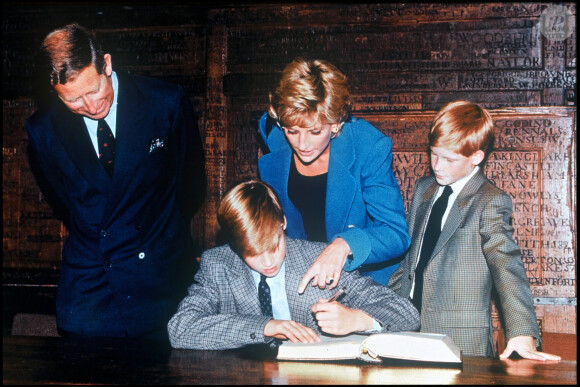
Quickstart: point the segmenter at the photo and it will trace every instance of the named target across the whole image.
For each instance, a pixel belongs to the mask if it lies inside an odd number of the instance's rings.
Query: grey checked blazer
[[[264,336],[263,331],[270,318],[261,315],[256,286],[251,274],[251,270],[240,257],[233,252],[228,245],[211,248],[202,254],[200,268],[195,277],[195,282],[189,287],[188,294],[180,304],[177,312],[167,324],[171,345],[175,348],[217,350],[241,347],[245,345],[271,342],[272,338]],[[383,331],[416,331],[419,327],[419,314],[412,304],[405,298],[400,297],[390,289],[373,281],[370,277],[360,275],[357,271],[349,272],[342,271],[339,286],[343,285],[347,286],[347,292],[339,301],[347,306],[365,311],[383,326]],[[287,296],[292,319],[321,333],[311,312],[311,306],[321,298],[329,298],[337,291],[309,286],[302,295],[297,294],[298,285],[302,277],[327,244],[287,238],[285,276]]]
[[[454,202],[424,274],[421,319],[421,332],[448,334],[466,356],[495,356],[496,352],[493,346],[490,304],[493,286],[497,290],[499,302],[505,324],[506,339],[521,335],[534,336],[537,345],[541,344],[529,285],[519,248],[512,238],[513,228],[510,224],[512,205],[510,197],[494,185],[479,171],[467,183]],[[389,286],[403,297],[409,297],[423,232],[438,186],[433,175],[417,180],[408,217],[409,233],[412,238],[411,245],[399,267],[389,281]]]

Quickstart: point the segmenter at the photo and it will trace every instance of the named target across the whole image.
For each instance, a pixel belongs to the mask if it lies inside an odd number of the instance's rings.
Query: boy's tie
[[[273,317],[272,302],[270,290],[269,286],[266,281],[266,277],[263,275],[261,275],[260,280],[258,287],[258,293],[261,311],[264,316]],[[278,346],[282,344],[282,340],[275,338],[269,344],[269,348],[276,350]]]
[[[258,290],[259,299],[261,310],[263,315],[273,317],[272,307],[272,303],[269,285],[267,284],[265,275],[261,275],[261,278],[259,283]]]
[[[448,199],[452,192],[453,192],[450,186],[445,186],[444,190],[441,196],[437,199],[432,208],[425,231],[422,246],[419,261],[415,270],[415,284],[412,301],[419,312],[421,311],[423,284],[423,276],[425,267],[429,261],[434,248],[437,243],[441,230],[441,224],[443,215],[447,207]]]

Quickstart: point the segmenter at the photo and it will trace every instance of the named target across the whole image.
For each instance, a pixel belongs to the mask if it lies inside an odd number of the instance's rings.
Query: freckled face
[[[58,83],[54,88],[59,97],[71,112],[82,115],[95,120],[103,118],[107,116],[114,99],[114,93],[111,76],[112,72],[111,59],[110,55],[106,53],[105,58],[106,65],[104,73],[99,75],[96,69],[92,64],[83,69],[74,79],[68,81],[63,85]]]
[[[322,124],[318,123],[312,127],[306,128],[296,126],[283,128],[285,135],[297,158],[305,165],[310,165],[319,159],[321,155],[328,156],[329,152],[329,144],[333,134],[332,130],[336,128],[336,124]]]
[[[244,257],[244,260],[249,267],[255,271],[268,277],[275,277],[279,272],[284,259],[285,259],[286,252],[285,233],[282,231],[277,245],[275,249],[250,257]]]
[[[441,185],[449,185],[469,175],[473,170],[483,159],[484,153],[480,150],[468,157],[441,147],[431,147],[431,165],[437,181]]]

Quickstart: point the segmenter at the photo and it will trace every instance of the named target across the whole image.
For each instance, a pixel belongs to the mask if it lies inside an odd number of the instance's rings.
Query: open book
[[[387,358],[440,363],[462,363],[461,352],[449,336],[441,334],[437,334],[413,332],[395,332],[393,333],[381,333],[370,335],[363,335],[353,334],[342,337],[322,337],[322,342],[312,343],[299,343],[285,342],[279,346],[277,360],[311,361],[320,361],[358,359],[371,362],[381,362],[383,358]]]

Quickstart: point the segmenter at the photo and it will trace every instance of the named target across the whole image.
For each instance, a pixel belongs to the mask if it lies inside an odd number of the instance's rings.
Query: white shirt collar
[[[479,166],[475,166],[475,167],[470,174],[463,178],[451,184],[450,185],[452,189],[454,194],[459,194],[464,187],[471,178],[478,172],[480,168]]]

